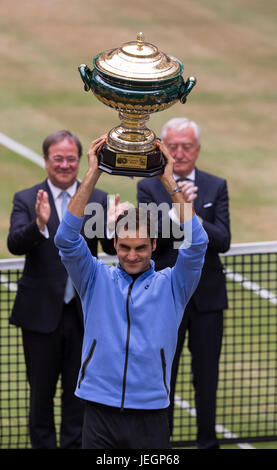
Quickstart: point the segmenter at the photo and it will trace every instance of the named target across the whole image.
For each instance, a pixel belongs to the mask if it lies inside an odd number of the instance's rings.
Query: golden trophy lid
[[[179,60],[162,52],[154,45],[145,41],[143,33],[138,33],[136,41],[124,43],[120,48],[108,50],[99,54],[94,61],[96,68],[101,72],[113,77],[126,80],[140,81],[163,80],[171,78],[180,74],[183,70],[183,65]]]

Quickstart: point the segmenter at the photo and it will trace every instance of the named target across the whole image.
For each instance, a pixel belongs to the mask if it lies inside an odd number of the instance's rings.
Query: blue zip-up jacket
[[[185,242],[179,250],[179,255],[175,267],[156,272],[152,260],[151,267],[135,280],[119,266],[109,266],[92,256],[84,239],[80,234],[83,218],[79,218],[67,211],[60,225],[55,238],[55,242],[60,251],[61,258],[81,298],[84,315],[84,335],[82,353],[82,362],[75,393],[79,398],[115,407],[138,409],[159,409],[168,407],[171,368],[176,346],[178,329],[186,305],[198,284],[204,260],[208,239],[207,235],[196,216],[181,226],[189,236],[192,230],[192,240],[191,245]]]

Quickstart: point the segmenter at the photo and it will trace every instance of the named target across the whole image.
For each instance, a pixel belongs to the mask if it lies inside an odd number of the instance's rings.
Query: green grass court
[[[275,150],[277,145],[276,122],[277,107],[276,76],[277,41],[276,34],[277,5],[275,0],[235,0],[231,3],[227,0],[174,0],[170,4],[165,0],[150,2],[143,0],[134,3],[118,0],[115,9],[113,1],[95,2],[90,0],[49,2],[29,1],[27,7],[24,2],[13,9],[9,0],[2,0],[0,8],[0,54],[2,66],[0,80],[0,131],[36,152],[41,153],[41,144],[46,135],[57,129],[70,129],[80,137],[84,147],[84,153],[80,175],[82,179],[86,166],[86,151],[91,140],[117,125],[119,120],[116,112],[101,103],[90,93],[85,93],[77,68],[81,62],[91,66],[92,59],[97,53],[120,45],[136,38],[138,31],[143,31],[148,41],[157,45],[159,49],[180,59],[184,65],[184,78],[194,74],[198,81],[185,106],[178,103],[167,110],[151,115],[149,125],[158,135],[163,123],[172,117],[186,115],[197,121],[202,129],[202,147],[198,164],[203,170],[212,172],[228,180],[230,198],[232,242],[266,241],[276,239],[276,182],[277,164]],[[15,191],[36,183],[44,177],[44,171],[0,146],[0,257],[9,257],[5,243],[12,198]],[[136,200],[136,179],[104,176],[99,183],[109,193],[121,192],[121,199]]]

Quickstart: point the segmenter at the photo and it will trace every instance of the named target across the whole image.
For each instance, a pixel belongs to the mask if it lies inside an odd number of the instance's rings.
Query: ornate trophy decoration
[[[145,126],[150,114],[167,109],[179,100],[182,104],[186,102],[186,98],[196,83],[196,79],[190,76],[185,83],[182,76],[183,70],[183,64],[177,59],[162,52],[154,45],[145,41],[143,33],[139,33],[136,41],[126,42],[121,47],[102,52],[94,57],[92,71],[88,66],[83,64],[79,66],[79,71],[84,84],[85,91],[91,90],[102,103],[118,111],[121,124],[112,129],[108,133],[108,139],[98,157],[100,169],[110,174],[130,176],[153,176],[163,172],[164,158],[156,144],[157,137],[153,131]]]

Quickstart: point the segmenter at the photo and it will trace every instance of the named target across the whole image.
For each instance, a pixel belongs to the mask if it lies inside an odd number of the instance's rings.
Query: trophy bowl
[[[115,127],[109,131],[107,141],[98,156],[98,165],[100,169],[110,174],[129,176],[154,176],[162,173],[165,165],[164,157],[156,145],[157,138],[154,132],[145,126],[150,114],[167,109],[178,101],[185,104],[187,96],[195,85],[196,81],[195,77],[190,77],[185,82],[182,76],[183,70],[183,64],[177,59],[162,52],[154,45],[145,41],[143,33],[139,33],[136,41],[124,43],[120,48],[111,49],[100,53],[94,57],[92,70],[85,64],[79,65],[79,71],[84,84],[85,91],[91,90],[98,100],[110,107],[118,111],[121,124]]]

